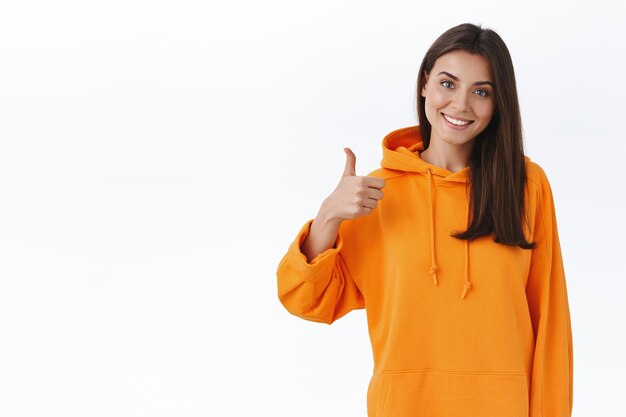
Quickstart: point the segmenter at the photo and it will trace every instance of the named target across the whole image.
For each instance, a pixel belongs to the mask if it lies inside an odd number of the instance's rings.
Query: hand
[[[339,183],[333,192],[325,199],[322,207],[327,218],[340,221],[352,219],[371,214],[372,210],[378,206],[378,200],[383,199],[383,194],[382,189],[385,185],[385,180],[381,178],[366,176],[357,176],[355,168],[356,161],[356,157],[352,151],[348,148],[344,148],[347,158],[343,174]]]

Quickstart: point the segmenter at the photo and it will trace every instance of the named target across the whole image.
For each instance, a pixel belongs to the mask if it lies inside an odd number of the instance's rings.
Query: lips
[[[473,120],[466,119],[458,117],[452,115],[446,114],[442,112],[442,115],[449,117],[449,118],[464,122],[468,122],[473,123]]]
[[[442,113],[443,117],[442,116],[443,122],[447,128],[456,131],[461,131],[469,128],[469,126],[475,121],[468,121],[464,124],[456,124],[452,122],[448,119],[448,116]]]

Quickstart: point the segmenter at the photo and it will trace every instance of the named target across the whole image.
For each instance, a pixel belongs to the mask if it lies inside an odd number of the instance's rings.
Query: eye
[[[482,93],[478,95],[482,96],[480,97],[485,97],[489,96],[489,93],[485,90],[477,90],[475,91]]]
[[[445,80],[440,83],[440,84],[445,86],[443,87],[449,88],[447,87],[443,84],[447,84],[446,83],[451,85],[453,84],[449,81]]]

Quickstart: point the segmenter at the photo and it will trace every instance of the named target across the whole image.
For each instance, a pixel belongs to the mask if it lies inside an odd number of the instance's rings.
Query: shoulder
[[[529,198],[529,203],[536,208],[539,207],[543,207],[543,210],[553,206],[554,202],[552,188],[546,172],[542,166],[537,163],[527,159],[526,168],[527,166],[527,183],[526,185]]]
[[[548,177],[544,169],[536,162],[531,160],[530,158],[526,157],[526,171],[528,186],[529,188],[533,188],[535,191],[540,192],[550,187]]]

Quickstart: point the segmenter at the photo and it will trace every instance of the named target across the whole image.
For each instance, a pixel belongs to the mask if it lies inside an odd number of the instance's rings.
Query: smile
[[[445,120],[456,126],[466,126],[469,124],[475,122],[472,120],[463,120],[455,119],[451,117],[444,113],[442,113]]]

